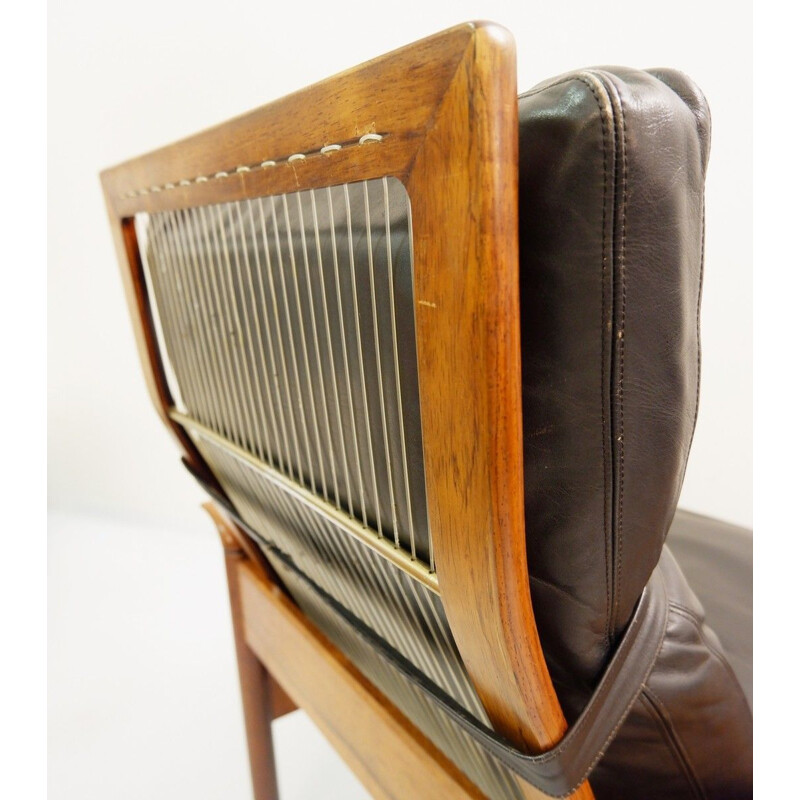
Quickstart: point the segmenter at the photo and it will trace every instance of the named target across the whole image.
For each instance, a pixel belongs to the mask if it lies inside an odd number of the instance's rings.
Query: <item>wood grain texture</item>
[[[198,457],[182,430],[167,419],[168,400],[142,287],[136,281],[138,256],[123,234],[133,213],[197,206],[391,175],[403,181],[410,196],[414,230],[414,276],[423,449],[431,533],[442,599],[455,640],[479,695],[496,729],[519,747],[533,752],[546,749],[562,738],[566,725],[547,671],[536,630],[530,594],[525,547],[518,280],[516,67],[513,41],[507,31],[487,22],[459,26],[353,69],[217,127],[107,171],[101,176],[144,368],[155,405],[195,465]],[[357,144],[360,135],[374,131],[385,135],[380,142]],[[340,151],[322,155],[319,148],[332,142],[344,145]],[[591,798],[587,783],[574,796]],[[294,152],[307,155],[304,160],[285,161]],[[278,659],[283,642],[271,641]],[[265,159],[276,160],[275,166],[259,167]],[[525,784],[527,796],[541,796]]]
[[[275,718],[274,707],[275,703],[271,690],[274,683],[261,662],[246,643],[241,592],[238,576],[238,568],[241,564],[250,563],[232,528],[210,502],[205,506],[214,521],[223,544],[235,643],[253,789],[254,800],[278,800],[279,796],[272,738],[271,722]],[[262,581],[266,579],[262,572]]]
[[[153,211],[219,202],[388,175],[404,175],[413,160],[437,107],[473,33],[472,25],[463,25],[363,64],[228,122],[103,172],[100,181],[117,217],[131,216],[138,211]],[[330,154],[318,153],[323,146],[336,143],[352,143],[371,131],[387,135],[383,142],[348,147]],[[265,160],[280,160],[297,153],[308,154],[306,159],[236,174],[236,167],[260,165]],[[233,176],[213,180],[218,172],[234,170]],[[151,192],[151,187],[163,187],[170,182],[176,188]],[[210,177],[206,182],[195,183],[197,176]],[[179,185],[182,179],[193,182],[187,186]],[[126,197],[131,191],[147,194]]]
[[[478,798],[483,796],[430,741],[419,732],[385,696],[363,678],[360,672],[313,626],[288,597],[273,584],[269,584],[245,562],[238,566],[238,579],[242,601],[246,642],[300,707],[304,709],[374,796],[404,800],[411,798],[438,800],[442,798]]]
[[[106,193],[105,200],[125,295],[138,353],[142,365],[147,389],[154,406],[162,421],[178,443],[192,469],[212,487],[224,496],[224,492],[215,477],[202,458],[186,431],[169,418],[168,411],[173,402],[170,393],[157,342],[154,323],[150,309],[142,264],[133,219],[119,217],[116,213],[110,198]]]
[[[509,33],[495,25],[478,25],[407,180],[414,214],[415,282],[422,424],[431,534],[445,610],[465,665],[496,728],[523,750],[541,751],[558,742],[567,727],[547,671],[532,612],[525,545],[518,278],[518,151],[515,49]],[[585,786],[575,796],[592,796]],[[529,786],[530,797],[539,794]]]
[[[245,557],[254,571],[266,580],[282,589],[284,588],[279,578],[258,546],[236,523],[225,515],[214,502],[206,502],[202,506],[211,518],[220,536],[226,558],[226,568],[228,559],[240,560]],[[269,715],[272,721],[295,711],[298,707],[278,682],[266,671],[263,675],[267,685],[265,691],[269,699]]]

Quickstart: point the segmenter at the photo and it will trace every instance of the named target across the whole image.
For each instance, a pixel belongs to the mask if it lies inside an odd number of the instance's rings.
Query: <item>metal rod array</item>
[[[166,358],[176,379],[180,411],[302,486],[435,571],[427,524],[416,364],[410,207],[401,182],[386,178],[359,183],[137,217],[137,229]]]

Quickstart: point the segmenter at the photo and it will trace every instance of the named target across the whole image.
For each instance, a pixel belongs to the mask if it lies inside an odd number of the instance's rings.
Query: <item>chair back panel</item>
[[[103,184],[142,360],[156,408],[178,439],[190,469],[231,504],[302,608],[489,797],[539,796],[457,729],[341,623],[293,576],[296,569],[411,662],[463,707],[523,749],[545,749],[566,730],[539,645],[528,592],[522,484],[517,238],[517,122],[513,43],[505,31],[489,24],[469,24],[412,45],[218,127],[105,172]]]
[[[440,600],[427,526],[415,338],[411,209],[405,189],[397,179],[382,179],[208,206],[136,215],[136,230],[161,350],[175,403],[170,415],[185,428],[242,520],[255,535],[297,602],[378,687],[394,700],[491,797],[518,798],[514,777],[451,722],[415,687],[368,649],[284,564],[285,559],[403,655],[481,721],[490,724],[459,655]]]
[[[410,206],[403,184],[392,177],[364,182],[202,207],[137,215],[137,233],[166,361],[174,378],[172,391],[177,411],[304,488],[360,526],[433,570],[427,519],[415,340]]]

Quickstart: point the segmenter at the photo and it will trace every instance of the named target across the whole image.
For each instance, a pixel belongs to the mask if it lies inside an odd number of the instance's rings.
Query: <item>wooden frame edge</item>
[[[559,742],[567,727],[541,650],[532,607],[526,553],[523,481],[518,239],[518,133],[515,47],[511,35],[499,25],[476,23],[468,47],[416,157],[407,182],[414,217],[415,297],[424,457],[430,525],[442,599],[450,626],[470,677],[496,729],[518,747],[538,753]],[[590,799],[592,794],[587,782],[572,796]],[[519,782],[527,796],[541,796],[532,786]]]
[[[483,794],[378,690],[324,636],[257,564],[253,563],[240,547],[240,533],[213,503],[204,504],[218,529],[225,551],[255,794],[258,800],[272,800],[274,781],[270,734],[259,711],[268,700],[257,672],[260,667],[286,693],[293,706],[304,709],[375,798],[404,798],[412,796],[434,800],[443,797],[483,798]],[[375,740],[381,742],[380,750],[374,747]],[[397,771],[397,763],[402,763],[405,769]],[[373,752],[375,759],[363,758]]]
[[[518,287],[516,66],[513,40],[506,30],[490,23],[467,23],[372,61],[222,125],[102,173],[101,178],[141,358],[153,403],[194,467],[213,485],[217,483],[181,427],[169,419],[170,401],[138,272],[131,217],[139,211],[153,212],[390,175],[402,179],[410,195],[414,225],[414,271],[424,456],[430,520],[442,597],[451,628],[468,671],[496,729],[521,748],[537,751],[551,747],[567,729],[541,652],[532,609],[525,552]],[[343,148],[335,158],[314,148],[332,142],[353,142],[355,137],[377,130],[386,135],[380,143]],[[415,68],[414,94],[398,96],[397,88]],[[284,159],[273,168],[253,169],[267,155]],[[466,380],[478,389],[472,394],[459,389]],[[291,153],[309,154],[303,159],[289,162]],[[575,796],[591,797],[587,784]]]

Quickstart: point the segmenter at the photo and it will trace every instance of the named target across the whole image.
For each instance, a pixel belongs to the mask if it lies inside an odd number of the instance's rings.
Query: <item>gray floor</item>
[[[161,530],[95,518],[50,514],[48,538],[48,709],[49,796],[54,800],[102,800],[198,798],[246,799],[251,796],[220,545],[210,524],[199,525],[196,533]],[[275,723],[278,770],[282,800],[309,798],[368,798],[367,793],[305,715],[297,711]]]

